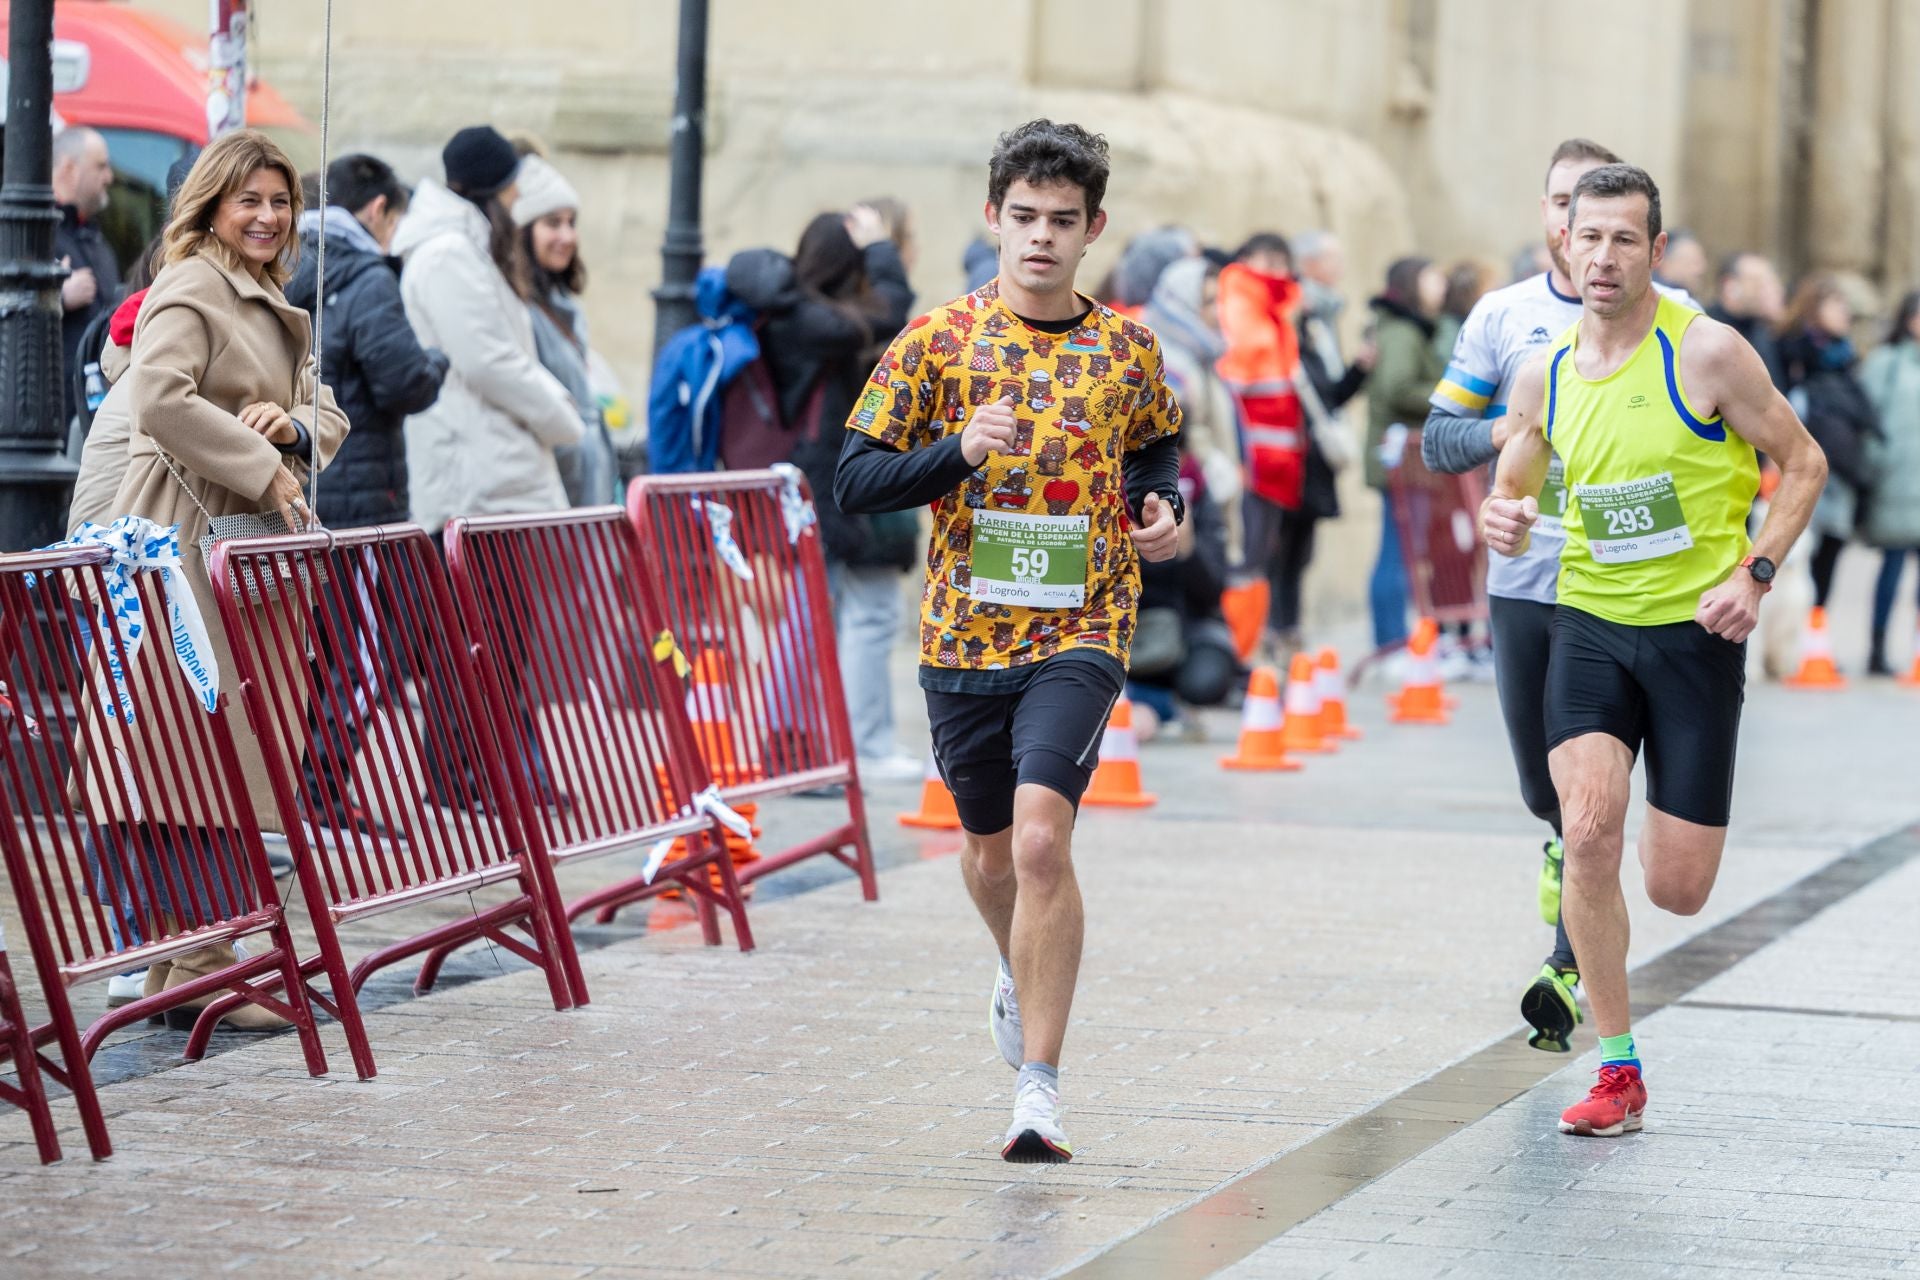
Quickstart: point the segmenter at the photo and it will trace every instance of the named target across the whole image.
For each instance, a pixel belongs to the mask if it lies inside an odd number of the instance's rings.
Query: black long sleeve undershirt
[[[1178,436],[1166,436],[1123,456],[1122,472],[1129,513],[1136,525],[1142,523],[1141,506],[1147,493],[1157,493],[1165,497],[1177,496],[1180,462]]]
[[[834,500],[847,514],[874,514],[912,509],[935,502],[963,484],[975,469],[964,458],[959,434],[949,435],[928,448],[899,450],[861,432],[847,429],[834,479]]]
[[[959,434],[948,435],[930,447],[903,451],[895,449],[864,433],[848,430],[834,479],[834,500],[848,514],[870,514],[911,509],[932,504],[961,486],[976,469],[964,459]],[[1168,436],[1124,456],[1122,471],[1130,516],[1138,523],[1145,494],[1177,495],[1180,460],[1177,437]]]

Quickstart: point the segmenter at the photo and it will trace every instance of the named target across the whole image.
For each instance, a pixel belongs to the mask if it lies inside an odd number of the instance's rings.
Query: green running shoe
[[[1570,1038],[1573,1028],[1584,1020],[1574,990],[1580,980],[1577,971],[1559,969],[1550,962],[1543,965],[1539,974],[1523,996],[1521,1010],[1524,1019],[1534,1030],[1529,1039],[1529,1046],[1548,1052],[1565,1053],[1570,1052]]]
[[[1564,843],[1556,836],[1544,844],[1544,860],[1539,874],[1538,887],[1538,905],[1544,923],[1551,927],[1557,927],[1560,922],[1564,854]]]

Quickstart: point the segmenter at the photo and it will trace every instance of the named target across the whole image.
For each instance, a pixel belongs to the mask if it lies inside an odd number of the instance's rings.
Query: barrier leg
[[[715,861],[721,881],[721,891],[733,922],[739,949],[743,952],[751,951],[755,947],[747,917],[744,893],[735,871],[731,857],[727,855],[722,841],[721,854]],[[722,830],[716,825],[710,839],[720,841]],[[720,941],[717,931],[710,941],[716,945]]]
[[[53,1038],[59,1046],[62,1061],[57,1065],[42,1054],[41,1065],[72,1094],[94,1160],[105,1160],[112,1156],[112,1146],[90,1070],[90,1063],[63,984],[49,983],[43,966],[41,977],[53,1024],[34,1039]]]
[[[0,1100],[13,1102],[27,1112],[41,1162],[47,1164],[58,1162],[62,1155],[31,1035],[19,1005],[15,983],[4,951],[0,951],[0,1019],[10,1024],[6,1047],[16,1067],[18,1086],[11,1090],[0,1084]]]
[[[846,790],[851,818],[857,871],[864,901],[876,901],[878,897],[876,873],[871,848],[863,789],[857,778],[850,774]]]

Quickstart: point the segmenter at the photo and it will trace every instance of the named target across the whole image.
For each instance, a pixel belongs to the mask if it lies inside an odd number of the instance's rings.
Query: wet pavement
[[[994,956],[960,886],[951,837],[919,837],[892,825],[918,787],[876,788],[874,833],[882,848],[881,902],[863,903],[850,876],[825,863],[764,881],[752,913],[760,949],[704,948],[691,928],[647,934],[644,917],[583,933],[592,1005],[556,1014],[538,975],[481,947],[461,956],[435,994],[414,1000],[397,974],[379,980],[368,1021],[381,1075],[355,1082],[337,1028],[325,1029],[334,1074],[310,1080],[290,1037],[241,1042],[205,1062],[166,1069],[181,1039],[168,1032],[118,1037],[101,1058],[115,1158],[92,1165],[68,1103],[55,1103],[69,1160],[40,1169],[20,1116],[0,1113],[0,1275],[202,1276],[228,1270],[302,1276],[921,1276],[1710,1275],[1755,1270],[1898,1274],[1919,1270],[1920,990],[1900,948],[1920,903],[1919,836],[1886,837],[1920,818],[1920,692],[1860,683],[1837,695],[1755,688],[1749,701],[1731,851],[1714,902],[1693,920],[1655,913],[1631,881],[1645,1048],[1654,1102],[1646,1133],[1613,1144],[1560,1138],[1551,1123],[1595,1067],[1588,1028],[1565,1059],[1516,1045],[1517,997],[1550,943],[1532,902],[1540,832],[1520,809],[1490,688],[1465,686],[1450,726],[1392,728],[1373,690],[1352,704],[1366,738],[1289,775],[1224,774],[1232,718],[1213,719],[1211,744],[1156,742],[1143,751],[1155,809],[1087,812],[1076,844],[1090,927],[1062,1082],[1078,1158],[1068,1167],[1008,1166],[996,1157],[1013,1081],[984,1027]],[[826,822],[825,802],[786,800],[765,811],[770,835]],[[571,892],[614,874],[618,860],[570,869]]]

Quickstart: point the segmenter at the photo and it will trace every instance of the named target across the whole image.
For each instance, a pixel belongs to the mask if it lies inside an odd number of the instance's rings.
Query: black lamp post
[[[662,249],[663,281],[653,294],[656,301],[655,352],[675,332],[698,320],[694,285],[704,257],[701,233],[701,187],[704,152],[706,61],[708,10],[707,0],[680,0],[676,96],[671,138],[669,212]]]
[[[11,0],[4,167],[0,179],[0,551],[22,550],[59,540],[76,469],[65,455],[66,427],[63,417],[60,285],[67,272],[54,259],[54,238],[59,219],[51,186],[52,125],[51,121],[53,0]]]

